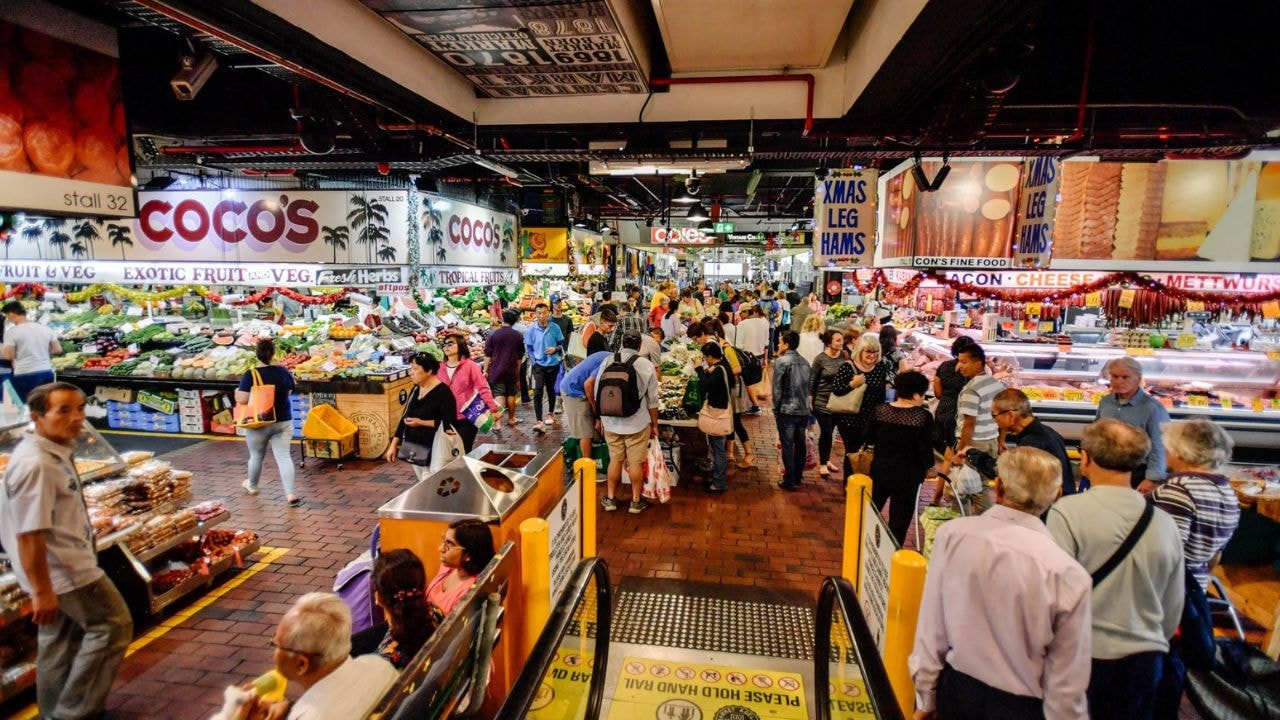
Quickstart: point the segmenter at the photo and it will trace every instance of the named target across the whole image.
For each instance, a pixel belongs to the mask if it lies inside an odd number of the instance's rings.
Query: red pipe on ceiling
[[[805,122],[802,136],[808,137],[813,127],[813,111],[815,76],[809,73],[797,74],[750,75],[665,78],[654,78],[649,81],[650,86],[667,86],[693,84],[724,84],[747,83],[780,82],[804,82],[807,88]]]

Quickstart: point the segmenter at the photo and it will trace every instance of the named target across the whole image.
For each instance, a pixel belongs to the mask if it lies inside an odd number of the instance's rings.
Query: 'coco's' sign
[[[163,198],[148,199],[142,204],[139,215],[140,232],[146,239],[159,243],[167,242],[176,235],[190,242],[197,242],[211,235],[225,243],[238,243],[250,237],[264,244],[274,243],[282,239],[300,245],[308,245],[318,240],[320,228],[315,216],[320,204],[311,199],[290,199],[288,195],[263,197],[250,203],[235,198],[223,199],[210,207],[202,198],[186,198],[175,203]]]

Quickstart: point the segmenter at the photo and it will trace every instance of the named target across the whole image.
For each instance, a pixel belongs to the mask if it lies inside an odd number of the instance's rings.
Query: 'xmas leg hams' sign
[[[816,181],[814,209],[814,245],[813,254],[816,267],[868,266],[873,258],[876,226],[877,170],[836,170]]]

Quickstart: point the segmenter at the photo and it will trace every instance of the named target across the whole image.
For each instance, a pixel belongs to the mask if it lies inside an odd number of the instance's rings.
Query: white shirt
[[[821,341],[819,333],[813,332],[800,333],[800,342],[797,351],[805,360],[811,364],[816,357],[823,352],[824,348]]]
[[[759,356],[763,355],[768,346],[770,331],[769,323],[765,318],[757,317],[751,317],[740,322],[738,326],[737,335],[735,346]]]
[[[1091,579],[1085,569],[1057,545],[1039,518],[998,504],[979,516],[960,518],[947,523],[938,531],[926,578],[913,651],[908,663],[916,688],[918,710],[935,710],[937,681],[945,664],[992,687],[1021,696],[1043,698],[1045,717],[1054,720],[1088,720],[1086,693],[1090,674]]]
[[[13,374],[18,375],[52,370],[50,345],[57,339],[55,334],[49,327],[29,320],[6,328],[3,346],[15,348],[15,357],[13,361]]]
[[[341,665],[310,688],[292,705],[287,720],[350,720],[367,717],[381,697],[397,678],[398,672],[387,660],[377,655],[365,655],[355,658],[347,658]]]
[[[648,409],[659,408],[657,372],[655,366],[642,355],[634,363],[641,399],[640,407],[635,414],[629,417],[601,417],[602,426],[605,431],[623,435],[631,435],[646,429],[650,426],[652,420]],[[603,363],[596,374],[596,387],[600,388],[600,378],[612,363]],[[624,348],[620,352],[623,362],[638,354],[636,351]]]

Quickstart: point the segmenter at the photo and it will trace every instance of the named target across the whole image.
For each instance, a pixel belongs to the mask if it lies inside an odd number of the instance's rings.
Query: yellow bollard
[[[912,717],[914,705],[914,687],[908,667],[908,659],[912,651],[925,581],[927,561],[920,553],[910,550],[898,550],[892,555],[886,617],[884,648],[884,662],[894,694],[905,717]]]
[[[527,518],[519,524],[520,540],[521,575],[524,596],[523,611],[524,648],[520,657],[528,657],[536,643],[549,616],[551,607],[550,582],[549,525],[543,518]]]
[[[863,493],[870,494],[872,486],[871,478],[861,474],[855,474],[848,477],[847,486],[842,574],[856,589],[860,562],[861,534],[863,505]]]
[[[582,551],[583,558],[596,557],[596,523],[597,515],[596,492],[597,469],[594,459],[583,458],[574,462],[573,469],[574,478],[581,483]]]

